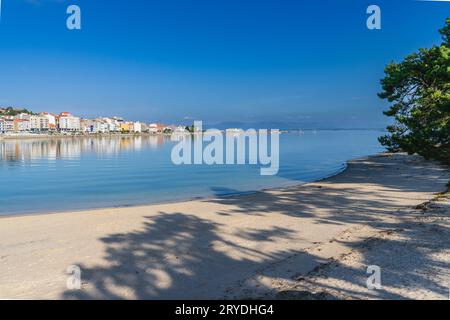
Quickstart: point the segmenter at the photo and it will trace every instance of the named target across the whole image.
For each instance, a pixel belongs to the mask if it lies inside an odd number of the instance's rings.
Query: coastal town
[[[93,119],[82,118],[69,112],[61,112],[57,114],[46,112],[42,112],[36,114],[25,109],[16,109],[9,107],[7,108],[0,108],[0,135],[9,136],[46,134],[49,135],[78,135],[101,134],[138,134],[142,133],[157,134],[169,134],[175,132],[185,132],[189,131],[189,127],[178,125],[167,125],[159,123],[147,123],[140,121],[128,121],[119,116],[109,117],[100,117]]]

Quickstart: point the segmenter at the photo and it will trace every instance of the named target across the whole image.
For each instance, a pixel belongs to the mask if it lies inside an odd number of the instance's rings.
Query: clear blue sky
[[[254,124],[282,126],[296,124],[300,126],[365,127],[383,126],[387,121],[381,113],[387,104],[376,97],[385,64],[392,60],[398,60],[420,47],[430,46],[441,41],[437,32],[450,14],[450,2],[420,2],[409,0],[370,1],[356,0],[312,1],[256,0],[146,0],[113,1],[99,0],[2,0],[2,15],[0,25],[0,105],[24,106],[36,111],[69,111],[82,116],[121,115],[133,120],[176,122],[196,118],[213,125],[220,122],[239,121]],[[69,31],[66,27],[66,7],[71,4],[80,5],[82,12],[82,31]],[[382,31],[371,31],[366,28],[366,7],[377,3],[382,9]]]

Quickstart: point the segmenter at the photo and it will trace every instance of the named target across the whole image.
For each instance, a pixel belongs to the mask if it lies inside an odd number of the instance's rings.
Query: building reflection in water
[[[101,157],[102,155],[109,156],[125,151],[138,151],[144,148],[159,148],[165,143],[170,141],[170,137],[162,135],[149,135],[149,136],[87,137],[65,138],[37,139],[6,139],[0,140],[0,161],[12,162],[42,159],[50,160],[65,159],[79,159],[83,153],[95,153]]]

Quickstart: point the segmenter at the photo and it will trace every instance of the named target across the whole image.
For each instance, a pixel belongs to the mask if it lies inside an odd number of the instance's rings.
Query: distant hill
[[[24,108],[5,107],[0,107],[0,115],[10,116],[14,116],[23,113],[30,114],[34,114],[34,113]]]

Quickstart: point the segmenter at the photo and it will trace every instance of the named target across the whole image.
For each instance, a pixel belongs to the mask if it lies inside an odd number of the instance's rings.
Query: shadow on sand
[[[104,257],[105,264],[93,267],[80,264],[83,280],[82,290],[65,292],[63,297],[69,299],[172,299],[231,298],[236,287],[241,285],[241,292],[245,292],[246,280],[256,274],[263,275],[270,269],[270,275],[283,279],[287,274],[284,270],[274,274],[273,265],[290,257],[302,255],[302,263],[310,265],[330,265],[323,260],[302,250],[283,250],[267,253],[257,245],[245,245],[248,241],[259,243],[274,241],[293,241],[295,230],[284,227],[275,227],[258,231],[258,219],[274,211],[296,219],[300,225],[304,219],[314,219],[314,223],[335,225],[348,224],[359,224],[370,225],[382,230],[404,230],[407,238],[418,240],[415,255],[431,266],[444,267],[432,257],[436,252],[430,243],[420,241],[421,234],[411,225],[410,216],[401,217],[395,221],[385,219],[406,208],[398,202],[405,192],[436,192],[436,186],[445,185],[449,178],[449,170],[426,165],[419,158],[400,156],[394,157],[376,157],[355,162],[348,171],[334,178],[305,187],[289,188],[275,192],[266,191],[251,195],[225,197],[206,201],[222,204],[225,209],[216,213],[228,218],[234,223],[244,216],[253,216],[255,229],[235,235],[241,241],[231,241],[221,230],[223,224],[182,212],[160,212],[159,216],[146,216],[141,229],[125,233],[113,234],[100,239],[107,247]],[[384,277],[391,280],[390,286],[402,286],[402,280],[406,275],[417,278],[439,292],[447,289],[440,284],[431,282],[407,264],[403,264],[401,269],[386,266]],[[339,288],[324,288],[324,292],[314,293],[298,290],[278,292],[275,297],[282,299],[335,299],[334,295],[327,293],[327,289],[343,291]],[[365,286],[366,269],[348,271],[356,276],[341,280],[351,282],[359,286]],[[403,242],[385,245],[386,250],[396,250],[385,255],[402,254]],[[376,264],[370,250],[362,250],[364,265]],[[404,298],[393,293],[373,292],[373,298],[381,296],[396,299]],[[363,241],[346,243],[349,248],[367,248],[367,242]],[[358,188],[358,184],[369,184],[376,187],[371,195],[366,190]],[[436,250],[450,250],[450,243],[446,243]],[[357,292],[342,292],[348,296],[358,296]],[[389,195],[385,197],[376,195],[381,191]],[[368,178],[366,169],[375,173]],[[261,298],[244,294],[243,298]],[[327,214],[317,215],[318,208]],[[341,184],[341,188],[332,188],[336,183]],[[266,285],[260,282],[256,287]]]

